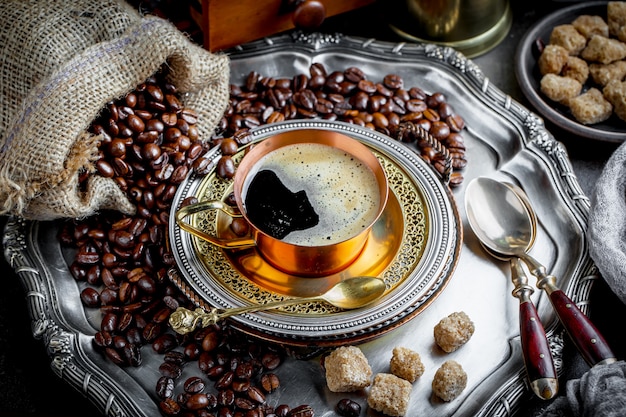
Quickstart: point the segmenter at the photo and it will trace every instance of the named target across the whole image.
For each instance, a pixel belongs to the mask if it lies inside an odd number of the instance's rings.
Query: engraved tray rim
[[[542,119],[494,86],[477,65],[453,49],[430,44],[393,43],[341,35],[293,33],[279,36],[247,44],[230,51],[233,78],[242,77],[242,68],[249,68],[257,60],[285,53],[310,61],[323,58],[328,54],[339,54],[344,64],[364,64],[369,72],[391,67],[405,73],[427,66],[427,76],[421,81],[451,83],[459,97],[452,106],[462,106],[465,99],[497,121],[489,125],[479,123],[480,129],[468,130],[471,160],[466,172],[466,181],[481,174],[516,182],[523,187],[538,211],[540,227],[536,249],[542,252],[540,258],[552,256],[548,266],[562,278],[561,287],[587,313],[592,283],[600,276],[588,253],[585,233],[590,204],[579,184],[565,149],[545,128]],[[103,414],[113,416],[151,416],[159,413],[152,391],[157,372],[149,366],[159,364],[148,353],[141,368],[124,371],[93,352],[90,336],[94,330],[78,300],[59,298],[67,291],[77,292],[54,242],[56,222],[31,222],[11,216],[6,223],[3,238],[5,258],[18,275],[27,293],[26,302],[31,316],[33,337],[42,340],[50,357],[52,369],[60,378],[90,400]],[[486,364],[470,356],[478,333],[454,358],[474,361],[467,391],[451,404],[431,404],[430,398],[417,387],[411,397],[420,407],[436,407],[436,414],[443,416],[511,416],[530,394],[525,378],[518,335],[497,328],[487,343],[504,342],[506,352]],[[489,308],[503,309],[500,315],[516,320],[517,307],[510,297],[507,271],[487,258],[471,235],[464,220],[465,240],[457,275],[480,269],[481,275],[473,276],[478,286],[494,280],[503,283],[493,298],[488,299]],[[564,332],[549,309],[547,298],[539,294],[536,299],[560,374]],[[321,401],[329,408],[340,398],[322,390],[309,389],[305,392],[284,392],[282,400],[288,401],[289,396],[305,401],[304,395],[322,396]],[[362,347],[376,369],[382,369],[387,358],[370,356],[382,346],[381,338]],[[314,366],[308,363],[288,362],[279,369],[283,377],[288,377],[294,366]],[[480,299],[478,304],[484,304],[484,288],[464,295]],[[430,367],[437,365],[431,360],[420,384],[429,384]],[[456,288],[448,288],[438,300],[443,305],[450,302],[446,297]],[[425,313],[405,325],[408,329],[420,325]],[[453,191],[457,200],[462,201],[464,189]],[[272,62],[272,68],[281,69],[278,62]],[[389,338],[403,335],[395,330]],[[472,108],[463,108],[476,118]],[[324,383],[315,379],[309,383]],[[426,313],[436,309],[433,305]]]
[[[328,315],[307,315],[287,316],[270,312],[261,312],[236,316],[231,320],[238,329],[261,338],[291,346],[334,346],[339,344],[360,343],[379,336],[411,319],[428,307],[443,290],[452,277],[462,245],[462,231],[459,212],[451,192],[435,171],[414,152],[402,143],[370,129],[346,123],[315,120],[294,120],[262,126],[250,131],[252,143],[262,141],[273,135],[285,132],[309,129],[320,129],[340,133],[358,140],[398,164],[423,195],[424,210],[428,212],[428,235],[419,261],[406,278],[374,305],[355,310]],[[194,247],[194,237],[184,231],[174,222],[169,223],[169,239],[179,272],[170,271],[170,276],[179,287],[197,306],[201,305],[200,299],[213,307],[226,308],[243,306],[230,290],[221,285],[219,278],[200,266],[202,262]],[[174,198],[170,218],[174,218],[175,213],[185,199],[195,194],[202,184],[204,176],[190,175],[180,186]],[[217,151],[210,160],[215,161],[221,156]]]

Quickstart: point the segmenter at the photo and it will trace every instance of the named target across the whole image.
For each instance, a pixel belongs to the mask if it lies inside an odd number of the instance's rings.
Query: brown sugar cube
[[[451,401],[460,395],[467,385],[467,375],[460,364],[452,360],[450,360],[443,363],[441,367],[436,372],[432,384],[433,393],[438,397],[445,401]]]
[[[573,56],[569,56],[567,61],[565,65],[562,70],[561,75],[570,78],[572,78],[578,81],[582,84],[586,82],[589,76],[589,66],[586,61],[580,58]]]
[[[335,392],[347,392],[356,391],[370,385],[371,381],[372,371],[367,359],[359,348],[354,346],[343,346],[334,350],[325,358],[324,363],[327,384],[330,391]]]
[[[538,60],[539,69],[542,75],[551,73],[555,74],[559,74],[566,63],[569,56],[568,50],[561,46],[548,44],[545,47]]]
[[[580,57],[588,61],[592,61],[606,64],[626,58],[626,44],[616,39],[611,39],[597,35],[592,36],[587,45],[580,53]]]
[[[608,83],[604,88],[602,92],[604,96],[613,106],[613,110],[616,115],[621,119],[626,121],[626,82],[615,80]]]
[[[607,4],[607,22],[609,29],[609,34],[617,38],[621,28],[626,25],[626,2],[616,1],[612,1]]]
[[[465,312],[455,312],[440,320],[440,321],[434,328],[434,336],[436,344],[443,350],[448,353],[455,351],[467,342],[473,335],[475,328],[473,323]]]
[[[424,366],[418,353],[410,349],[403,347],[395,347],[392,353],[392,357],[390,361],[390,369],[391,373],[412,383],[416,381],[424,372]]]
[[[603,87],[613,80],[623,80],[626,75],[626,60],[621,60],[608,64],[603,64],[593,63],[589,65],[589,72],[594,82]]]
[[[408,410],[412,388],[412,384],[406,380],[392,374],[380,373],[375,376],[374,381],[368,393],[367,400],[369,407],[386,415],[391,416],[405,416]]]
[[[586,39],[590,39],[592,36],[597,35],[602,36],[608,38],[609,34],[609,30],[608,25],[601,16],[584,15],[580,15],[571,23]]]
[[[576,120],[585,125],[590,125],[602,122],[606,120],[612,115],[613,107],[610,102],[605,99],[601,91],[595,88],[591,88],[586,92],[574,98],[569,101],[570,109]]]
[[[582,89],[582,84],[575,79],[554,74],[545,74],[540,81],[540,91],[544,94],[551,100],[567,106],[570,99],[579,95]]]
[[[555,26],[550,34],[549,44],[558,45],[566,49],[570,55],[578,55],[584,48],[586,46],[587,40],[573,25],[569,24]]]

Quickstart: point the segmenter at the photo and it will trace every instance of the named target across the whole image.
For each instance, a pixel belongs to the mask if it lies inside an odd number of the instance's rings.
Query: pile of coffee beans
[[[268,417],[272,415],[286,417],[313,417],[313,410],[305,405],[293,408],[283,404],[275,408],[267,404],[265,396],[277,390],[281,382],[273,372],[282,362],[285,354],[272,346],[250,341],[226,327],[214,326],[183,336],[172,331],[168,324],[170,313],[180,306],[193,307],[189,301],[168,278],[167,270],[174,265],[174,259],[165,240],[172,200],[179,184],[192,171],[201,174],[207,173],[209,163],[203,156],[211,145],[208,140],[205,145],[198,137],[196,112],[182,106],[174,86],[166,82],[163,74],[159,73],[119,100],[110,103],[91,127],[92,133],[101,135],[100,154],[95,166],[99,175],[113,179],[137,207],[135,216],[112,211],[84,219],[64,222],[58,237],[62,245],[77,249],[70,270],[75,279],[84,283],[80,298],[85,308],[101,310],[101,326],[92,339],[94,346],[116,365],[136,367],[142,365],[142,349],[149,348],[164,358],[159,370],[161,376],[155,384],[155,392],[163,415],[217,416]],[[199,374],[179,382],[184,367],[194,364]],[[80,185],[85,186],[90,174],[85,172]]]
[[[159,369],[161,375],[156,385],[156,395],[160,399],[159,408],[164,415],[180,415],[213,417],[313,417],[314,413],[310,406],[303,405],[293,408],[285,404],[274,407],[268,403],[266,397],[280,388],[280,380],[273,371],[283,362],[283,353],[269,345],[263,344],[252,344],[240,334],[228,328],[222,328],[215,325],[196,332],[182,343],[183,351],[174,350],[166,353],[164,361]],[[177,389],[175,384],[180,378],[184,365],[194,361],[202,373],[188,377]]]
[[[464,139],[461,133],[465,125],[464,119],[453,111],[444,94],[437,92],[428,94],[417,86],[405,87],[403,78],[395,74],[387,74],[378,82],[371,81],[360,68],[350,67],[342,71],[328,71],[322,63],[313,63],[309,69],[309,74],[299,74],[290,78],[277,78],[264,76],[255,71],[249,73],[243,86],[231,85],[229,106],[218,126],[218,135],[236,138],[240,144],[245,143],[247,130],[263,124],[294,119],[313,119],[336,120],[367,127],[402,141],[414,143],[420,155],[442,173],[446,168],[441,162],[446,151],[450,159],[452,171],[449,181],[451,187],[460,185],[463,180],[461,171],[467,164]],[[413,134],[415,128],[426,131],[428,136]],[[400,128],[407,124],[416,127],[404,131]]]
[[[343,121],[371,128],[406,142],[414,142],[422,157],[442,172],[444,151],[451,157],[453,171],[450,180],[452,186],[460,184],[463,178],[459,171],[466,165],[462,118],[454,113],[442,93],[427,94],[417,87],[405,88],[399,75],[388,75],[380,82],[370,82],[362,71],[354,67],[330,73],[320,64],[312,64],[309,75],[300,74],[292,78],[272,78],[251,72],[243,86],[231,86],[230,104],[212,138],[198,138],[196,111],[183,106],[175,87],[167,82],[164,73],[160,72],[120,99],[110,103],[90,128],[92,133],[102,135],[95,174],[114,180],[136,206],[136,215],[126,215],[113,211],[65,222],[59,233],[60,244],[76,250],[70,270],[76,280],[82,282],[81,300],[86,309],[99,309],[101,316],[100,328],[93,337],[94,346],[118,366],[141,366],[142,350],[147,348],[164,357],[154,389],[163,415],[222,417],[314,417],[311,406],[269,405],[265,397],[278,389],[281,383],[274,372],[284,359],[284,352],[272,345],[250,340],[227,326],[212,326],[181,337],[168,326],[169,315],[180,306],[193,308],[190,302],[168,278],[167,271],[176,264],[165,239],[171,205],[179,184],[192,172],[207,174],[212,168],[204,155],[212,146],[220,146],[222,155],[215,172],[226,179],[235,175],[235,165],[231,157],[249,140],[248,129],[263,124],[297,118],[317,118]],[[193,363],[199,373],[180,382],[183,369]],[[342,414],[354,413],[355,404],[342,403]],[[85,172],[80,182],[83,187],[93,173]],[[193,196],[182,204],[193,202]]]

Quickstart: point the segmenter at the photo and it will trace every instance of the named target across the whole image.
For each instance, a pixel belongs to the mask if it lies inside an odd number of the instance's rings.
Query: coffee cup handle
[[[175,220],[181,229],[197,237],[222,248],[229,249],[253,247],[257,245],[255,241],[251,236],[231,239],[224,239],[209,234],[193,226],[189,223],[185,221],[185,218],[191,215],[208,210],[220,210],[231,217],[242,217],[242,215],[223,202],[218,200],[212,200],[192,204],[182,207],[175,213]]]

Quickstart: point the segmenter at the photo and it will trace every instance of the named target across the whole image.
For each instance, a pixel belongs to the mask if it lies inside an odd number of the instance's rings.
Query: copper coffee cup
[[[238,167],[234,178],[233,191],[238,211],[221,201],[205,201],[180,208],[176,213],[176,220],[181,229],[222,248],[229,249],[256,247],[260,254],[275,268],[292,275],[317,277],[333,274],[347,267],[358,257],[364,247],[372,227],[381,215],[386,205],[389,189],[385,172],[378,159],[369,148],[358,141],[343,134],[322,129],[307,129],[286,132],[275,135],[256,143],[244,157]],[[314,144],[330,146],[351,155],[355,161],[368,167],[375,177],[379,204],[367,225],[354,234],[342,240],[326,244],[307,245],[290,243],[275,237],[264,231],[252,222],[246,208],[244,197],[248,176],[253,175],[259,170],[257,165],[262,158],[275,150],[294,144]],[[184,221],[187,216],[207,210],[220,210],[232,217],[244,217],[250,228],[250,234],[242,238],[226,239],[207,234]]]

